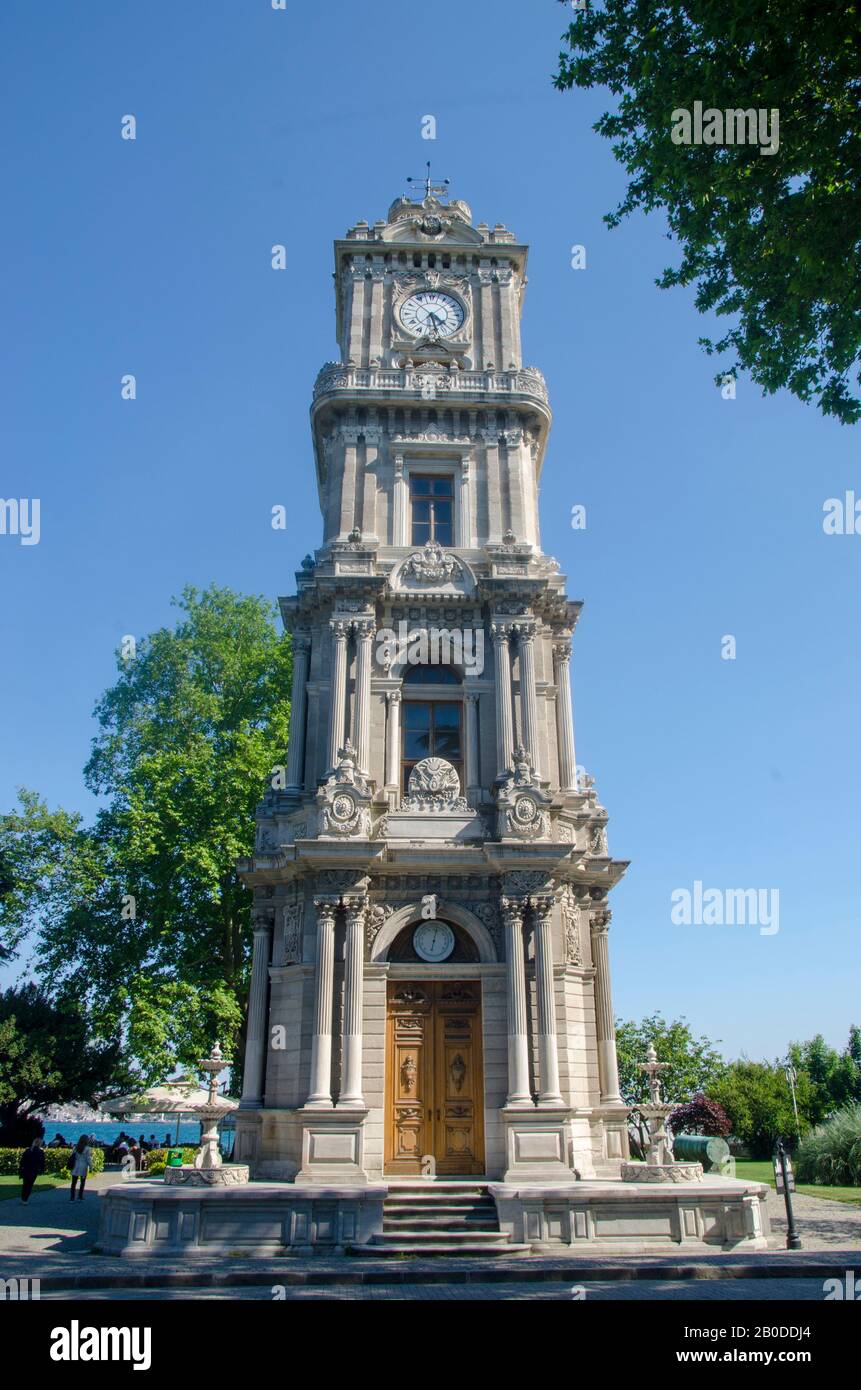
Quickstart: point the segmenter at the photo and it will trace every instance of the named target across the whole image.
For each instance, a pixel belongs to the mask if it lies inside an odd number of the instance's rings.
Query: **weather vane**
[[[434,197],[447,197],[450,180],[446,178],[440,183],[433,183],[431,177],[431,164],[429,160],[426,165],[427,173],[426,178],[417,180],[407,176],[406,182],[411,185],[415,183],[424,184],[424,194],[425,198]]]

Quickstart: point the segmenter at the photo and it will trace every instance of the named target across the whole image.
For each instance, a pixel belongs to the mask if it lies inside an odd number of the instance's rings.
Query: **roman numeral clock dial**
[[[452,336],[463,324],[465,315],[462,305],[452,296],[435,291],[423,291],[411,295],[405,302],[400,311],[400,319],[405,329],[415,336],[426,336],[444,338]]]

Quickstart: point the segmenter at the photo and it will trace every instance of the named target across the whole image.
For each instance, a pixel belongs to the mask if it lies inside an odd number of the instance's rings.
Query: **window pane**
[[[438,685],[447,685],[460,684],[460,677],[451,667],[435,665],[417,665],[408,667],[403,679],[404,683],[418,683]]]
[[[443,496],[452,497],[453,493],[453,482],[451,478],[447,476],[432,478],[433,488],[433,493],[437,496]]]
[[[449,547],[453,545],[453,534],[452,527],[450,522],[446,523],[437,521],[434,528],[434,538],[442,547]]]
[[[434,518],[437,523],[450,523],[452,516],[452,505],[450,501],[434,500]]]
[[[430,502],[418,500],[413,502],[412,509],[412,517],[414,523],[427,523],[430,519]]]
[[[428,730],[418,730],[404,729],[404,744],[403,755],[406,760],[421,760],[430,755],[430,735]]]
[[[428,476],[416,475],[410,474],[410,488],[411,496],[429,496],[433,490],[433,479]]]
[[[460,705],[456,703],[439,703],[434,705],[434,722],[436,728],[458,728],[460,723]]]
[[[430,523],[413,523],[411,544],[416,545],[424,545],[430,538]],[[450,542],[440,542],[443,544],[450,544]]]
[[[408,701],[403,704],[404,728],[417,729],[428,728],[430,723],[430,705],[426,703]]]
[[[434,746],[433,751],[435,756],[446,758],[450,761],[460,757],[460,734],[459,729],[436,729],[434,736]]]

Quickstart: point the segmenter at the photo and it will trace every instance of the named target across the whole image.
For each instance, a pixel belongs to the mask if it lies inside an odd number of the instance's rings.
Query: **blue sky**
[[[96,697],[112,680],[118,640],[171,621],[170,597],[187,584],[219,583],[272,596],[293,591],[293,571],[320,534],[307,413],[315,373],[335,356],[331,242],[357,219],[377,220],[429,157],[481,221],[503,222],[532,246],[524,332],[526,360],[547,374],[555,416],[542,491],[543,542],[585,604],[574,647],[574,698],[578,760],[591,771],[610,814],[610,850],[633,863],[614,896],[611,938],[616,1013],[683,1015],[732,1055],[772,1056],[817,1031],[841,1046],[859,1010],[859,537],[823,534],[823,501],[860,486],[859,435],[784,394],[766,399],[743,378],[734,401],[723,401],[696,338],[707,329],[686,291],[658,291],[653,279],[675,254],[660,216],[636,216],[611,234],[601,222],[624,190],[622,172],[591,125],[604,106],[603,93],[556,94],[549,82],[567,13],[555,0],[498,0],[492,8],[440,0],[429,10],[387,0],[270,6],[270,0],[100,0],[49,6],[5,0],[2,16],[3,185],[7,198],[1,268],[5,342],[0,495],[41,498],[41,543],[0,535],[0,641],[2,645],[0,788],[4,809],[22,782],[68,808],[93,809],[82,780]],[[780,928],[674,925],[669,895],[698,881],[707,887],[779,889]],[[288,503],[288,531],[270,529],[270,508]],[[120,400],[122,374],[136,374],[137,401]],[[272,244],[287,245],[287,271],[270,269]],[[587,246],[587,269],[570,269],[571,244]],[[120,140],[121,117],[136,115],[137,141]],[[568,525],[575,503],[587,506],[586,531]],[[420,138],[423,115],[437,117],[437,141]],[[722,635],[736,636],[737,659],[721,660]]]

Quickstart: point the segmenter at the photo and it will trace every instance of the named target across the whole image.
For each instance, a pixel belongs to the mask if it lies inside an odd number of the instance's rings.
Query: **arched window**
[[[404,684],[443,685],[460,685],[462,676],[450,666],[432,665],[412,665],[407,668],[403,678]]]

